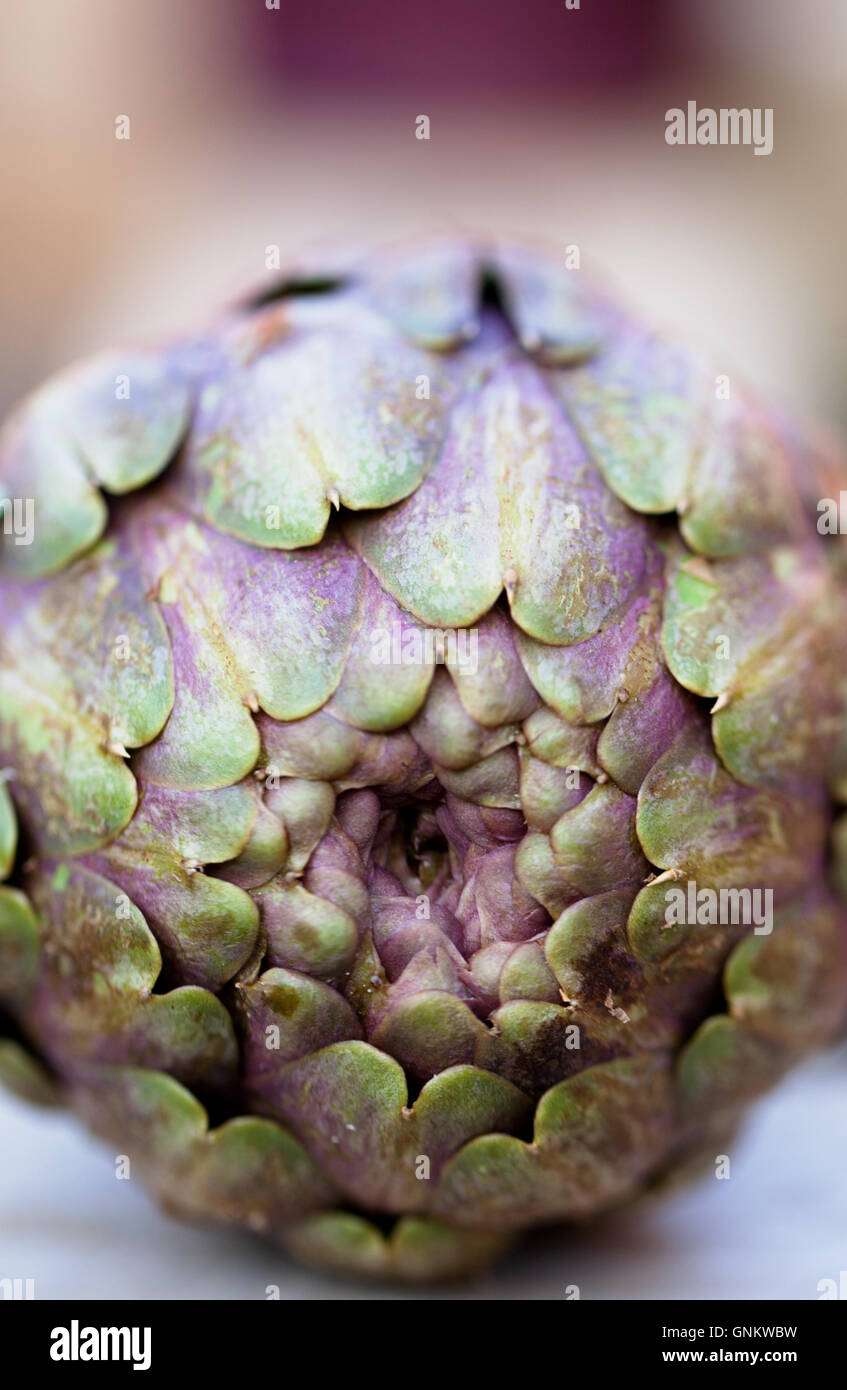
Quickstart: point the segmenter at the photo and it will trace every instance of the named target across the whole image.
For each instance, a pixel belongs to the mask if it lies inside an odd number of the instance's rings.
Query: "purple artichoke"
[[[638,322],[549,254],[449,242],[349,260],[337,274],[310,265],[194,336],[160,350],[108,354],[49,383],[18,408],[0,442],[0,656],[0,1005],[0,1072],[26,1095],[64,1098],[131,1161],[172,1210],[264,1231],[307,1260],[411,1279],[451,1276],[479,1266],[527,1226],[588,1215],[618,1202],[670,1167],[725,1141],[746,1104],[808,1049],[836,1036],[847,1014],[847,824],[832,799],[847,800],[847,548],[820,520],[845,483],[839,460],[694,353]]]

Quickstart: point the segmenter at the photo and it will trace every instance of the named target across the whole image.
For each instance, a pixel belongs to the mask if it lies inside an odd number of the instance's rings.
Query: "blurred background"
[[[109,343],[168,332],[265,273],[264,247],[365,238],[390,239],[413,231],[494,228],[580,245],[585,260],[600,263],[636,305],[713,345],[726,361],[805,411],[847,423],[842,346],[847,328],[846,189],[847,5],[841,0],[583,0],[577,11],[564,0],[365,0],[279,0],[279,9],[251,0],[1,0],[0,111],[4,158],[0,211],[4,247],[0,315],[4,341],[0,409],[71,357]],[[667,147],[664,112],[693,98],[701,106],[773,107],[775,152],[758,158],[749,147]],[[414,139],[415,117],[431,120],[431,140]],[[115,139],[115,119],[130,116],[130,140]]]
[[[711,346],[725,370],[737,369],[803,413],[847,426],[845,389],[847,159],[847,4],[838,0],[580,0],[446,0],[408,1],[262,0],[0,0],[0,131],[3,149],[0,410],[70,359],[103,346],[168,334],[265,275],[265,247],[277,244],[284,258],[306,244],[392,239],[428,231],[494,230],[580,246],[638,308]],[[601,1226],[592,1237],[545,1237],[472,1296],[558,1298],[565,1283],[583,1280],[589,1297],[815,1297],[816,1281],[847,1267],[847,1212],[842,1180],[847,1120],[844,1057],[814,1062],[766,1103],[739,1152],[737,1179],[707,1185]],[[154,1216],[141,1194],[113,1181],[111,1161],[63,1117],[44,1116],[0,1099],[0,1265],[38,1277],[40,1296],[261,1297],[265,1282],[282,1282],[287,1297],[350,1297],[352,1290],[305,1275],[241,1239],[185,1232]],[[749,147],[672,147],[664,139],[667,108],[703,105],[774,108],[774,152],[758,158]],[[431,139],[414,138],[419,115],[430,117]],[[114,138],[119,116],[130,117],[130,140]]]

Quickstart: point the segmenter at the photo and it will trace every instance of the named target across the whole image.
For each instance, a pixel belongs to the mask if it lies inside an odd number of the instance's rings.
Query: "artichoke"
[[[847,796],[847,567],[843,537],[820,525],[821,502],[845,486],[839,457],[704,359],[641,322],[553,255],[507,244],[444,241],[294,268],[288,278],[167,347],[106,354],[51,381],[19,407],[2,434],[0,757],[0,1071],[24,1095],[67,1101],[132,1164],[172,1211],[262,1231],[308,1262],[402,1279],[445,1278],[479,1268],[530,1225],[589,1217],[727,1140],[746,1104],[806,1051],[836,1036],[847,1014],[847,825],[833,807]]]

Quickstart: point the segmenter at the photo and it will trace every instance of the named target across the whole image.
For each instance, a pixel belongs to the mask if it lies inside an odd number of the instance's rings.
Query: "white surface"
[[[762,1102],[733,1148],[730,1180],[713,1179],[650,1198],[583,1231],[541,1234],[489,1275],[464,1288],[406,1291],[327,1278],[294,1266],[281,1252],[252,1237],[190,1228],[165,1219],[135,1183],[116,1181],[111,1157],[66,1114],[38,1111],[0,1095],[0,1277],[34,1277],[38,1299],[263,1299],[267,1284],[279,1285],[282,1299],[418,1298],[562,1299],[567,1285],[578,1284],[583,1299],[816,1299],[818,1281],[847,1269],[847,1049],[797,1069],[777,1092]]]

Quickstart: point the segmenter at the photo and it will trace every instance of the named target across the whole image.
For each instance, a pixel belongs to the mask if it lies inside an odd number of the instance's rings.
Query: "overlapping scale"
[[[111,494],[129,493],[157,477],[171,460],[187,429],[191,407],[191,390],[179,372],[172,371],[167,354],[128,352],[101,356],[53,379],[27,400],[10,419],[0,438],[0,498],[32,500],[36,522],[29,544],[6,538],[0,549],[0,569],[26,579],[62,570],[69,562],[89,549],[103,534],[109,513],[100,488]]]
[[[841,540],[817,527],[817,493],[841,486],[833,450],[802,435],[705,360],[613,311],[562,258],[444,238],[424,248],[348,259],[342,281],[305,266],[279,289],[160,354],[113,355],[47,386],[11,421],[0,446],[0,496],[35,496],[37,541],[19,546],[10,523],[0,538],[0,598],[0,1003],[21,1033],[0,1041],[0,1076],[39,1100],[64,1090],[177,1210],[266,1231],[304,1258],[378,1275],[444,1277],[476,1267],[526,1224],[585,1215],[619,1201],[678,1152],[718,1133],[802,1052],[834,1035],[847,1013],[847,830],[827,799],[847,795],[847,565]],[[703,892],[773,894],[765,929],[699,909]],[[234,1117],[211,1129],[201,1100]],[[397,1218],[384,1232],[363,1212]]]

